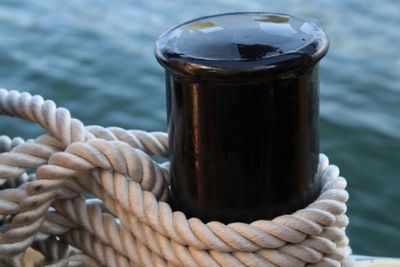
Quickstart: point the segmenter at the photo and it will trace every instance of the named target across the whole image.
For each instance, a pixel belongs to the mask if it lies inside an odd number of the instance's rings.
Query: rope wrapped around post
[[[205,223],[196,218],[188,218],[181,212],[172,210],[167,202],[169,179],[167,162],[158,164],[150,156],[167,157],[167,137],[166,133],[129,130],[113,127],[87,126],[72,117],[66,108],[57,108],[53,101],[45,100],[40,96],[0,89],[0,113],[36,123],[48,130],[48,134],[26,141],[19,138],[0,137],[0,262],[13,266],[22,266],[22,260],[27,249],[34,249],[44,256],[43,266],[119,266],[289,266],[352,266],[349,243],[345,230],[349,220],[345,214],[348,196],[345,179],[339,176],[339,168],[330,164],[326,155],[321,155],[318,176],[322,181],[323,187],[319,198],[305,208],[270,220],[261,220],[246,224],[238,222],[226,225],[216,221]]]

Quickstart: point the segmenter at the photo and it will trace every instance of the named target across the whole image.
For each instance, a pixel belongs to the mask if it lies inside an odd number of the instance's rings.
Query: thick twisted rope
[[[159,164],[152,160],[153,155],[167,157],[167,135],[159,132],[130,131],[115,127],[105,128],[98,126],[85,127],[79,120],[73,119],[65,108],[57,108],[54,102],[30,94],[0,89],[0,114],[17,117],[36,123],[48,130],[48,134],[25,142],[19,138],[0,137],[0,260],[14,266],[21,266],[21,260],[27,248],[32,248],[44,254],[46,266],[76,266],[79,262],[85,266],[288,266],[340,266],[351,265],[349,241],[344,231],[349,221],[345,213],[348,196],[345,179],[339,176],[338,167],[329,164],[328,158],[321,154],[318,175],[323,185],[320,196],[307,207],[289,215],[280,216],[272,220],[261,220],[248,224],[238,222],[226,225],[219,222],[204,223],[196,218],[187,218],[182,212],[172,211],[167,202],[169,180],[167,163]],[[86,198],[87,194],[94,198]]]

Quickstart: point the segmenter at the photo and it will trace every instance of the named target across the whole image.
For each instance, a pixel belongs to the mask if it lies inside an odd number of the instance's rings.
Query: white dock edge
[[[353,257],[356,261],[357,262],[356,267],[400,267],[400,259],[393,258],[375,257],[371,256],[353,255]]]

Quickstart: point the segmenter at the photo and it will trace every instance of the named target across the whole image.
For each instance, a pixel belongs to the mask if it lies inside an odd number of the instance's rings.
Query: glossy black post
[[[265,13],[235,13],[202,18],[188,22],[173,28],[159,38],[156,49],[157,60],[166,68],[166,75],[172,200],[173,209],[184,211],[188,217],[195,216],[207,221],[218,220],[227,223],[237,221],[248,222],[258,219],[267,219],[302,208],[315,199],[320,189],[319,181],[315,180],[319,151],[318,129],[319,101],[318,62],[327,50],[327,40],[324,32],[312,24],[286,15]]]

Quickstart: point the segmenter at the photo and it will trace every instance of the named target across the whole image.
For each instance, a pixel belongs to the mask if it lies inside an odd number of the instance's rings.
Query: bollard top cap
[[[328,40],[324,31],[312,23],[284,14],[257,12],[246,12],[244,13],[228,13],[198,18],[173,27],[158,38],[155,51],[157,60],[168,70],[175,74],[189,76],[198,79],[245,77],[252,78],[260,78],[291,73],[314,65],[326,54],[328,47]]]

